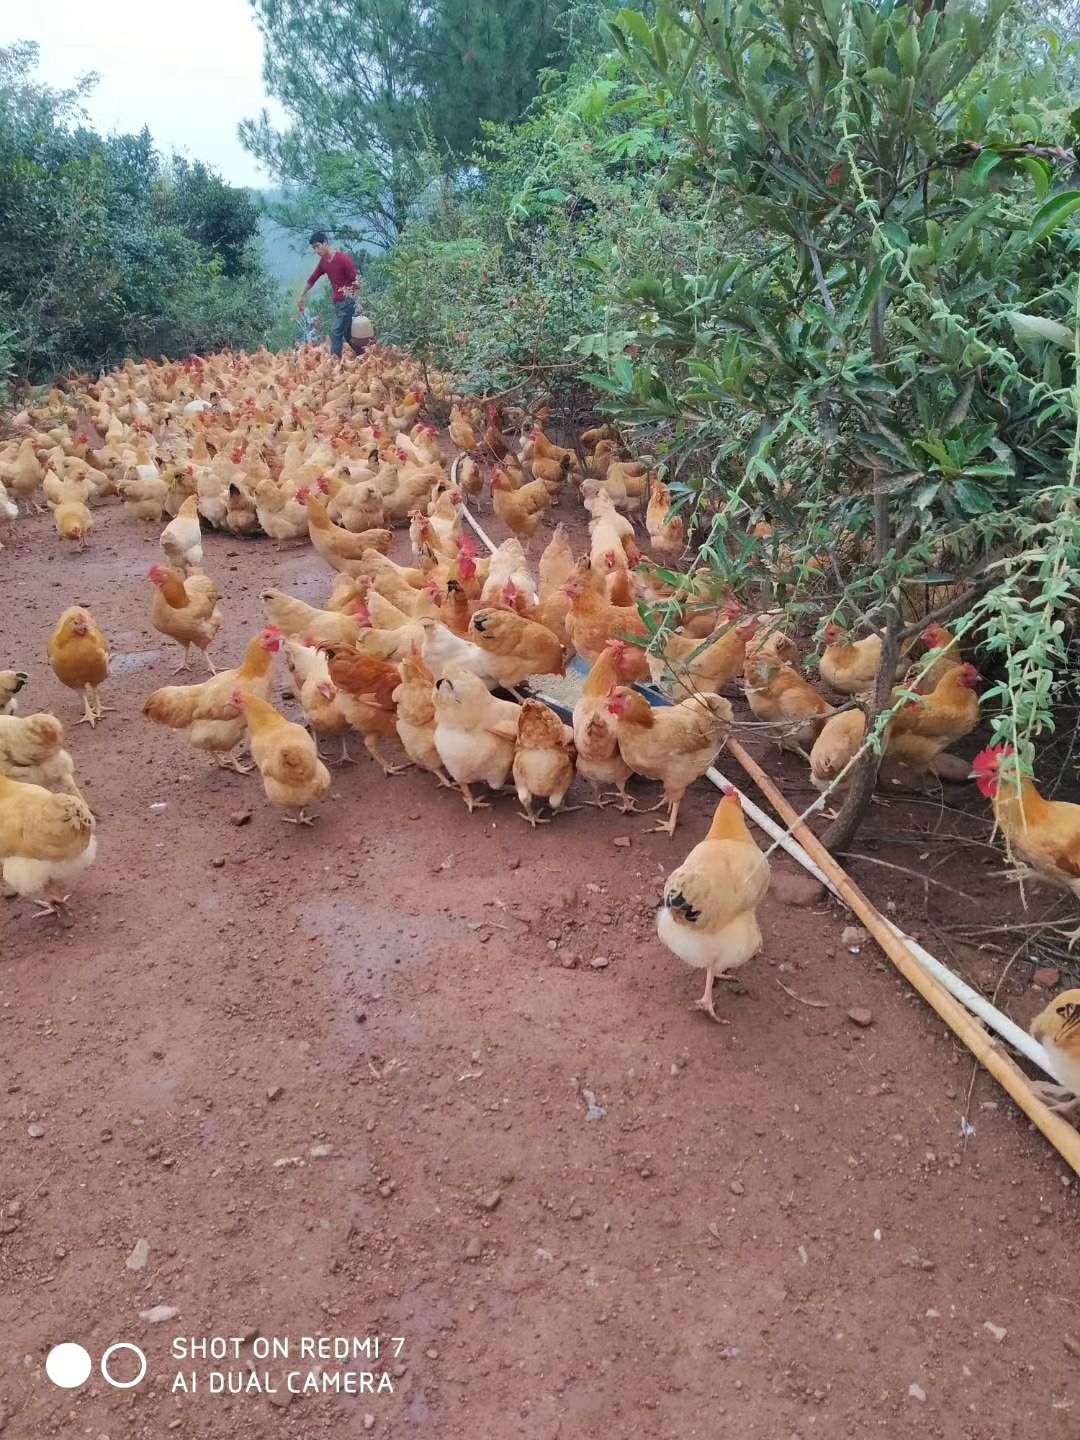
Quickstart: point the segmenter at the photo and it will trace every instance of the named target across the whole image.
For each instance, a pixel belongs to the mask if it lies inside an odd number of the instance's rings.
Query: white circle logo
[[[46,1359],[45,1366],[48,1377],[59,1388],[74,1389],[83,1385],[90,1376],[92,1369],[92,1360],[86,1349],[79,1344],[67,1342],[57,1345],[51,1349]]]
[[[146,1375],[147,1369],[147,1361],[144,1352],[138,1347],[127,1342],[115,1342],[106,1349],[101,1358],[100,1366],[101,1374],[108,1384],[114,1388],[123,1389],[132,1388],[140,1383]],[[129,1351],[138,1358],[140,1368],[135,1378],[131,1380],[121,1381],[113,1378],[108,1372],[107,1363],[112,1356],[119,1351]]]

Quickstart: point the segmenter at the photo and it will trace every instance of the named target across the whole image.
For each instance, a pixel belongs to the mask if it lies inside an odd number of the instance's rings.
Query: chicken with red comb
[[[1012,878],[1019,879],[1037,876],[1055,887],[1068,890],[1080,900],[1080,805],[1069,802],[1048,800],[1043,797],[1019,760],[1012,746],[1002,744],[983,750],[972,763],[971,775],[981,794],[991,800],[996,820],[1012,856],[1020,862]],[[1070,949],[1080,938],[1079,927],[1067,936]]]

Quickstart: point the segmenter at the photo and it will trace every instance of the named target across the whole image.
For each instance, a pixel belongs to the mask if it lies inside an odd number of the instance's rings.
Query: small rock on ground
[[[1053,989],[1059,984],[1061,976],[1059,969],[1052,967],[1044,967],[1036,970],[1032,977],[1032,983],[1040,988]]]
[[[846,947],[860,947],[870,941],[870,935],[863,927],[853,926],[846,926],[842,932],[841,937],[841,943]]]
[[[852,1023],[862,1028],[869,1027],[873,1022],[873,1016],[872,1011],[867,1008],[855,1006],[848,1010],[847,1014]]]
[[[177,1317],[180,1313],[178,1307],[161,1304],[140,1312],[138,1317],[150,1324],[164,1323]]]
[[[133,1271],[140,1271],[144,1269],[148,1262],[150,1251],[149,1241],[144,1238],[139,1238],[125,1261],[126,1267]]]

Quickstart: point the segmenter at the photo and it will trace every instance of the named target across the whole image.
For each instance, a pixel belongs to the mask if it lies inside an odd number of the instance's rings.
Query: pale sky
[[[232,184],[264,186],[270,181],[240,144],[235,131],[239,120],[256,116],[266,104],[277,124],[284,119],[279,106],[266,100],[261,74],[261,37],[249,0],[185,0],[167,5],[145,0],[40,0],[34,5],[5,7],[0,23],[0,43],[31,39],[40,45],[39,80],[61,89],[89,70],[98,72],[101,80],[85,105],[92,126],[102,132],[136,132],[147,124],[160,151],[178,151],[211,164]]]

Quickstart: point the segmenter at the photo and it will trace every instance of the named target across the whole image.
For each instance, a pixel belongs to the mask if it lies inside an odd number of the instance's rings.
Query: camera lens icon
[[[147,1372],[147,1360],[143,1351],[137,1346],[128,1342],[114,1342],[103,1352],[100,1363],[100,1371],[103,1378],[112,1388],[123,1390],[134,1388],[143,1380]],[[88,1351],[78,1343],[66,1342],[52,1348],[46,1358],[45,1367],[47,1376],[59,1389],[77,1389],[87,1382],[93,1370],[93,1362]],[[133,1379],[121,1380],[110,1374],[109,1361],[120,1352],[130,1352],[138,1361],[138,1372]]]

